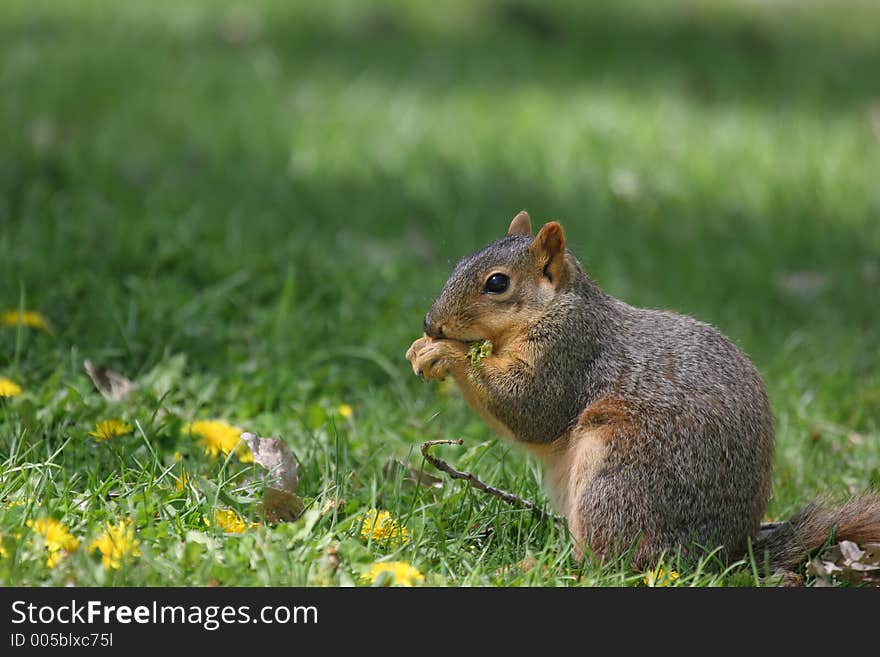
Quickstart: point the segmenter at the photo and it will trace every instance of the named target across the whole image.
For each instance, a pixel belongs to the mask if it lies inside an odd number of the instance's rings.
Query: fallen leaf
[[[845,540],[839,543],[840,550],[847,563],[848,562],[856,562],[860,560],[864,553],[858,546],[856,543]]]
[[[862,546],[865,553],[861,560],[864,563],[868,563],[876,565],[880,565],[880,543],[869,543]]]
[[[84,367],[96,388],[104,398],[114,402],[123,400],[129,396],[134,387],[131,380],[103,365],[95,365],[89,360],[84,360]]]
[[[284,442],[276,438],[262,438],[251,432],[245,432],[241,436],[248,446],[254,458],[254,463],[261,466],[267,470],[264,480],[265,487],[260,511],[268,522],[287,522],[295,520],[302,514],[304,507],[303,500],[295,493],[298,485],[299,464],[294,454]]]
[[[264,517],[267,522],[291,522],[297,519],[302,513],[304,508],[304,504],[301,498],[295,494],[267,486],[264,490],[263,501],[257,510]]]
[[[848,566],[851,570],[861,572],[880,571],[880,566],[866,564],[859,562],[853,562]]]
[[[813,558],[808,565],[807,573],[817,578],[816,586],[835,586],[842,582],[853,585],[863,585],[880,586],[880,544],[867,544],[861,547],[851,541],[842,541],[836,545],[828,547],[819,557]]]
[[[299,464],[294,454],[284,442],[276,438],[262,438],[250,432],[243,432],[242,439],[246,442],[254,457],[254,462],[268,470],[266,481],[274,487],[294,493],[298,485]]]

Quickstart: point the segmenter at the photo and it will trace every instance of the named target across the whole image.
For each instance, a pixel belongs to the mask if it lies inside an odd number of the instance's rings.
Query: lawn
[[[580,566],[572,560],[566,531],[454,481],[418,486],[408,470],[433,472],[417,449],[427,439],[462,438],[465,446],[438,449],[443,458],[495,485],[546,505],[539,467],[490,431],[447,386],[420,383],[403,354],[421,331],[422,318],[458,258],[501,236],[514,213],[526,207],[535,221],[560,220],[572,249],[604,289],[632,304],[684,312],[718,326],[752,357],[767,381],[777,420],[777,456],[768,518],[782,519],[819,494],[844,495],[880,485],[880,45],[880,6],[870,2],[625,1],[544,3],[494,0],[438,3],[286,2],[41,2],[6,0],[0,11],[0,311],[38,312],[48,326],[0,325],[0,374],[22,390],[0,400],[0,585],[365,585],[376,561],[411,563],[429,585],[640,585],[647,576],[618,563]],[[209,455],[189,424],[212,419],[285,441],[298,456],[305,513],[296,523],[265,524],[258,513],[260,469],[233,452]],[[747,565],[720,572],[668,563],[676,585],[765,585]],[[135,386],[120,402],[103,398],[84,369],[86,359],[126,376]],[[108,440],[95,439],[97,422],[120,419],[131,432]],[[390,512],[388,532],[361,529],[372,509]]]

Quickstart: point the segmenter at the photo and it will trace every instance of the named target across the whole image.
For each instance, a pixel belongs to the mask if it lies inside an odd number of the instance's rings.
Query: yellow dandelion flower
[[[650,587],[666,587],[679,578],[679,575],[677,571],[666,571],[662,568],[650,569],[647,574],[643,579],[644,584]]]
[[[46,561],[46,565],[48,569],[53,569],[58,566],[61,561],[66,557],[68,553],[60,550],[54,551],[49,551]]]
[[[226,533],[243,533],[249,528],[257,526],[255,522],[248,524],[236,511],[229,509],[215,509],[214,514],[214,523]]]
[[[79,542],[68,530],[64,524],[52,518],[43,518],[36,520],[29,520],[26,524],[35,532],[43,536],[45,547],[48,553],[46,565],[51,569],[57,566],[65,556],[78,548]]]
[[[392,518],[391,514],[386,510],[371,509],[358,516],[357,520],[360,524],[360,535],[362,539],[377,541],[381,543],[398,544],[402,545],[409,541],[409,531]]]
[[[178,477],[176,482],[175,487],[177,491],[183,491],[185,487],[189,484],[190,480],[189,476],[186,470],[182,470],[180,477]]]
[[[3,541],[3,536],[1,532],[0,535],[0,558],[6,558],[9,556],[8,552],[5,547]]]
[[[337,409],[338,414],[344,419],[349,420],[353,417],[353,409],[350,405],[346,404],[340,404]]]
[[[49,332],[49,326],[44,316],[38,312],[34,311],[29,311],[10,310],[0,313],[0,324],[7,326],[13,327],[21,325]]]
[[[186,424],[183,431],[199,438],[198,444],[203,446],[206,454],[216,458],[221,454],[225,455],[234,450],[239,459],[243,463],[253,462],[253,456],[245,443],[239,441],[243,431],[241,428],[233,426],[222,420],[201,420]]]
[[[370,585],[399,586],[410,587],[416,584],[420,584],[424,582],[424,578],[420,571],[411,565],[405,562],[398,561],[396,562],[381,562],[373,564],[369,570],[362,576]]]
[[[89,552],[98,551],[102,554],[102,563],[105,569],[119,569],[124,559],[131,557],[139,557],[140,553],[138,548],[139,542],[136,538],[131,519],[126,520],[115,524],[108,523],[103,534],[89,544],[88,548]]]
[[[19,396],[22,392],[22,388],[17,384],[8,378],[0,377],[0,397],[12,397]]]
[[[101,442],[109,440],[131,433],[133,430],[133,426],[118,419],[110,419],[98,422],[95,427],[95,431],[89,432],[89,435],[93,436],[97,441]]]

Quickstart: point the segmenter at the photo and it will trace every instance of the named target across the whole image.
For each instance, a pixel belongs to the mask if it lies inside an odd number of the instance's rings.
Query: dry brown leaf
[[[267,486],[264,490],[263,501],[258,508],[258,512],[264,517],[267,522],[291,522],[296,520],[302,513],[304,508],[304,504],[301,498],[295,494]]]
[[[864,563],[875,565],[880,565],[880,543],[868,543],[862,546],[865,553],[861,560]]]
[[[845,559],[849,562],[859,561],[864,554],[863,550],[860,550],[857,544],[850,541],[844,540],[839,543],[840,552]]]
[[[851,541],[843,541],[826,549],[819,557],[815,557],[808,565],[807,572],[818,579],[816,585],[821,586],[834,586],[842,582],[854,585],[865,585],[880,586],[880,544],[867,544],[861,547]]]
[[[96,388],[105,399],[116,402],[121,401],[129,396],[134,386],[131,380],[103,365],[95,365],[89,360],[84,360],[84,367]]]
[[[265,487],[260,511],[268,522],[285,522],[294,520],[301,515],[304,507],[302,499],[295,493],[298,485],[299,464],[294,454],[284,442],[275,438],[262,438],[253,433],[245,432],[242,437],[253,455],[254,462],[267,470],[264,480]]]

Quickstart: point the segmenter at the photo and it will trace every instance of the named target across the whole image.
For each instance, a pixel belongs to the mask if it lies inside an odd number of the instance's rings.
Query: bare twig
[[[430,453],[430,449],[437,445],[462,445],[464,441],[460,439],[444,439],[440,440],[431,440],[422,443],[420,450],[424,458],[436,468],[446,473],[452,478],[467,481],[471,487],[494,496],[513,506],[530,510],[533,514],[541,520],[551,520],[562,528],[565,523],[564,519],[554,514],[548,513],[531,501],[521,498],[511,493],[486,484],[477,478],[472,473],[459,471],[443,460]]]
[[[422,442],[420,450],[424,458],[436,468],[448,474],[451,478],[467,481],[471,487],[492,495],[513,506],[530,510],[541,520],[551,520],[561,527],[565,524],[564,518],[545,511],[532,502],[505,491],[484,483],[471,473],[459,471],[443,460],[430,453],[431,448],[438,445],[463,445],[464,441],[460,439],[441,439]],[[761,524],[759,535],[763,539],[780,527],[784,523],[773,522]]]

